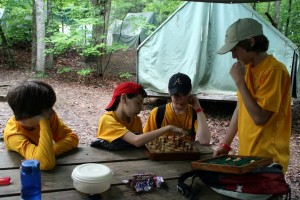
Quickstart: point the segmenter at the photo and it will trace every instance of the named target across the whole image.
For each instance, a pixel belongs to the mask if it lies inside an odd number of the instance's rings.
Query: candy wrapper
[[[150,174],[145,174],[141,173],[143,174],[137,174],[133,175],[133,178],[128,180],[123,181],[123,182],[128,184],[131,187],[137,192],[147,192],[151,190],[155,187],[160,187],[163,182],[164,182],[163,177]]]
[[[12,181],[10,177],[0,177],[0,186],[3,186],[8,185],[12,183]]]

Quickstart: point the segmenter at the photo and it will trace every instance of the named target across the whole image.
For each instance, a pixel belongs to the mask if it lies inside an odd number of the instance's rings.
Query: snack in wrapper
[[[143,192],[143,191],[147,192],[153,189],[153,187],[160,187],[161,185],[164,181],[162,177],[161,176],[157,176],[150,174],[145,174],[141,173],[143,174],[137,174],[133,175],[133,178],[128,180],[127,182],[129,186],[133,188],[136,192]],[[123,181],[124,183],[126,182],[124,181]]]
[[[159,176],[154,176],[154,181],[157,187],[159,188],[164,181],[163,177]]]

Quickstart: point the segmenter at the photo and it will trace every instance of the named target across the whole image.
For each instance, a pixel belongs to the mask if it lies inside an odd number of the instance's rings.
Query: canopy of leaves
[[[277,29],[281,32],[297,45],[299,48],[300,46],[300,20],[299,22],[300,14],[300,1],[296,0],[282,0],[280,4],[280,18],[279,23]],[[256,11],[268,21],[270,21],[269,20],[265,13],[268,11],[268,12],[271,17],[275,15],[275,2],[262,2],[264,3],[259,3],[255,5]]]
[[[98,27],[103,26],[103,21],[99,20],[99,14],[103,11],[102,7],[96,7],[92,5],[90,0],[52,0],[52,6],[53,22],[45,29],[48,32],[54,33],[48,38],[46,38],[46,42],[53,44],[54,49],[47,49],[47,53],[52,52],[58,55],[71,49],[78,51],[82,55],[90,54],[95,55],[101,55],[104,51],[95,52],[99,49],[106,48],[108,52],[122,47],[116,46],[107,48],[104,43],[97,46],[91,46],[97,38],[93,38],[93,26]],[[24,44],[30,47],[30,43],[32,39],[32,0],[1,0],[0,6],[6,10],[1,21],[4,33],[10,45],[20,44]],[[116,19],[122,20],[130,12],[155,12],[157,20],[159,25],[169,17],[183,2],[179,0],[112,0],[110,15],[110,22]],[[300,1],[294,0],[282,0],[281,3],[280,17],[278,29],[297,45],[300,46],[300,21],[298,20],[300,16]],[[255,7],[258,12],[268,20],[264,13],[268,10],[271,16],[275,15],[274,11],[275,3],[271,2],[269,3],[256,3]],[[100,38],[105,38],[107,35],[101,35]],[[150,25],[140,23],[146,27]],[[45,13],[46,16],[46,8]]]
[[[3,16],[1,20],[1,24],[7,39],[10,45],[21,44],[30,45],[31,38],[32,20],[32,1],[28,0],[23,1],[15,0],[10,0],[8,1],[3,1],[1,4],[5,10]]]

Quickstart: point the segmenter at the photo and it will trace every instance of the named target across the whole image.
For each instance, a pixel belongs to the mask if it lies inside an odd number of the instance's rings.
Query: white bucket
[[[106,166],[101,164],[89,163],[87,164],[83,164],[78,166],[74,168],[71,176],[73,180],[73,185],[75,189],[83,193],[92,194],[102,193],[110,188],[111,182],[113,175],[113,173],[111,169]]]

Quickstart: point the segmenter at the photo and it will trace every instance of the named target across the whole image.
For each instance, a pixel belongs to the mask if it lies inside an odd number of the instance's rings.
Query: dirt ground
[[[120,52],[113,55],[108,68],[104,76],[98,76],[92,75],[85,77],[79,76],[75,71],[80,67],[89,65],[83,62],[80,58],[72,55],[68,55],[63,59],[58,60],[54,69],[47,70],[48,78],[40,79],[52,85],[57,94],[57,101],[54,108],[58,114],[69,127],[79,135],[81,146],[88,146],[93,139],[95,139],[99,118],[105,111],[104,109],[110,100],[114,87],[121,82],[130,80],[135,81],[134,76],[128,79],[120,77],[119,73],[124,74],[128,72],[135,75],[135,51]],[[211,144],[213,148],[217,147],[224,137],[225,131],[229,124],[230,118],[236,103],[230,103],[206,101],[200,102],[204,109],[212,135],[212,139]],[[300,163],[299,159],[300,153],[300,102],[294,102],[292,107],[293,111],[293,119],[291,145],[291,153],[290,164],[286,175],[286,179],[292,190],[292,200],[300,199]],[[29,56],[25,54],[18,54],[16,59],[19,69],[10,70],[0,64],[0,91],[6,91],[9,87],[8,85],[14,84],[23,80],[32,79],[38,79],[31,71],[29,66],[30,62],[23,60]],[[0,102],[0,134],[2,133],[7,120],[12,116],[12,112],[6,102]],[[144,124],[151,109],[159,103],[156,98],[146,98],[144,108],[140,115]],[[70,67],[71,65],[72,71],[67,73],[61,74],[56,73],[59,68]],[[0,151],[5,149],[4,141],[0,139]],[[233,145],[234,149],[237,150],[238,142],[235,138]]]

